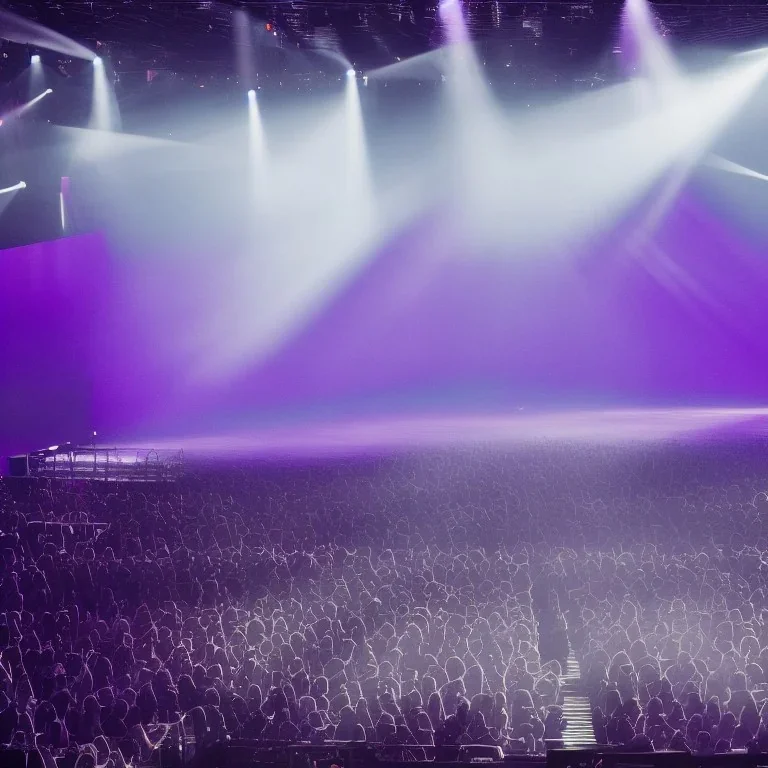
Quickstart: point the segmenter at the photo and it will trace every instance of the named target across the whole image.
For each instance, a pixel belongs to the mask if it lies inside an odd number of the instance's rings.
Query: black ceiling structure
[[[305,0],[294,2],[215,2],[208,0],[6,0],[5,9],[68,36],[108,56],[117,75],[123,79],[152,70],[190,77],[223,77],[235,75],[233,22],[236,9],[243,9],[252,20],[255,45],[264,55],[265,66],[273,72],[334,71],[339,62],[322,52],[340,54],[362,72],[429,51],[444,43],[435,0],[391,0],[384,2]],[[504,0],[465,0],[465,16],[473,38],[489,53],[501,49],[499,59],[541,59],[567,70],[569,62],[596,62],[614,47],[620,21],[621,3],[610,0],[577,0],[538,2],[515,2]],[[655,2],[662,33],[683,44],[742,46],[768,39],[768,6],[763,2]],[[29,51],[13,43],[3,43],[0,78],[7,82],[28,60]],[[63,61],[64,73],[77,72],[77,62]],[[59,68],[61,55],[52,55],[45,62]]]

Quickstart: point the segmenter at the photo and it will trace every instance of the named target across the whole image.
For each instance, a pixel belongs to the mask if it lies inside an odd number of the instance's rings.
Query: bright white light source
[[[27,185],[24,181],[20,181],[15,185],[0,190],[0,195],[14,192],[20,190],[25,189]]]
[[[30,59],[30,63],[33,64],[39,64],[41,61],[41,56],[37,54],[33,54]]]
[[[250,89],[248,94],[249,138],[249,150],[254,192],[261,193],[264,188],[264,173],[265,147],[263,129],[255,89]]]
[[[103,62],[101,58],[102,57],[96,56],[93,58],[93,62],[94,66],[97,66],[102,64]]]
[[[49,88],[45,91],[45,94],[49,94],[53,93],[53,89]]]
[[[356,77],[356,72],[355,70],[350,68],[350,69],[347,70],[347,77],[353,78]]]

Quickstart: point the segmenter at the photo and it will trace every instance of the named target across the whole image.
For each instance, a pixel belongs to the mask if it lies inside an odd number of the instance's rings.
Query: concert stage
[[[30,453],[9,457],[8,473],[11,477],[110,482],[171,482],[176,480],[182,473],[183,453],[179,450],[169,450],[87,447],[66,443]]]

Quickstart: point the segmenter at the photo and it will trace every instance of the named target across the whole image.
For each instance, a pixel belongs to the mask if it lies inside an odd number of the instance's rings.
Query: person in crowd
[[[733,469],[705,457],[670,453],[652,481],[626,469],[609,448],[570,452],[551,447],[530,449],[501,464],[491,455],[446,455],[383,461],[374,475],[345,466],[328,469],[217,469],[186,477],[175,486],[105,488],[0,484],[0,745],[29,745],[40,760],[77,750],[77,765],[139,762],[172,733],[187,733],[203,746],[231,736],[262,742],[379,742],[408,760],[431,757],[435,749],[478,743],[537,753],[569,732],[562,706],[563,670],[578,664],[596,741],[633,750],[680,749],[700,754],[767,747],[768,613],[768,554],[760,548],[768,503],[761,488],[762,466],[747,452],[732,456]]]

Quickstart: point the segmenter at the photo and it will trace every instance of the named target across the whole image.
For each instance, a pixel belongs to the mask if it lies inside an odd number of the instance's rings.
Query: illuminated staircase
[[[563,711],[563,716],[568,722],[567,728],[563,733],[563,746],[568,747],[596,744],[593,730],[591,709],[589,699],[585,694],[581,681],[580,667],[572,649],[567,660],[566,669],[561,681],[561,704]]]

